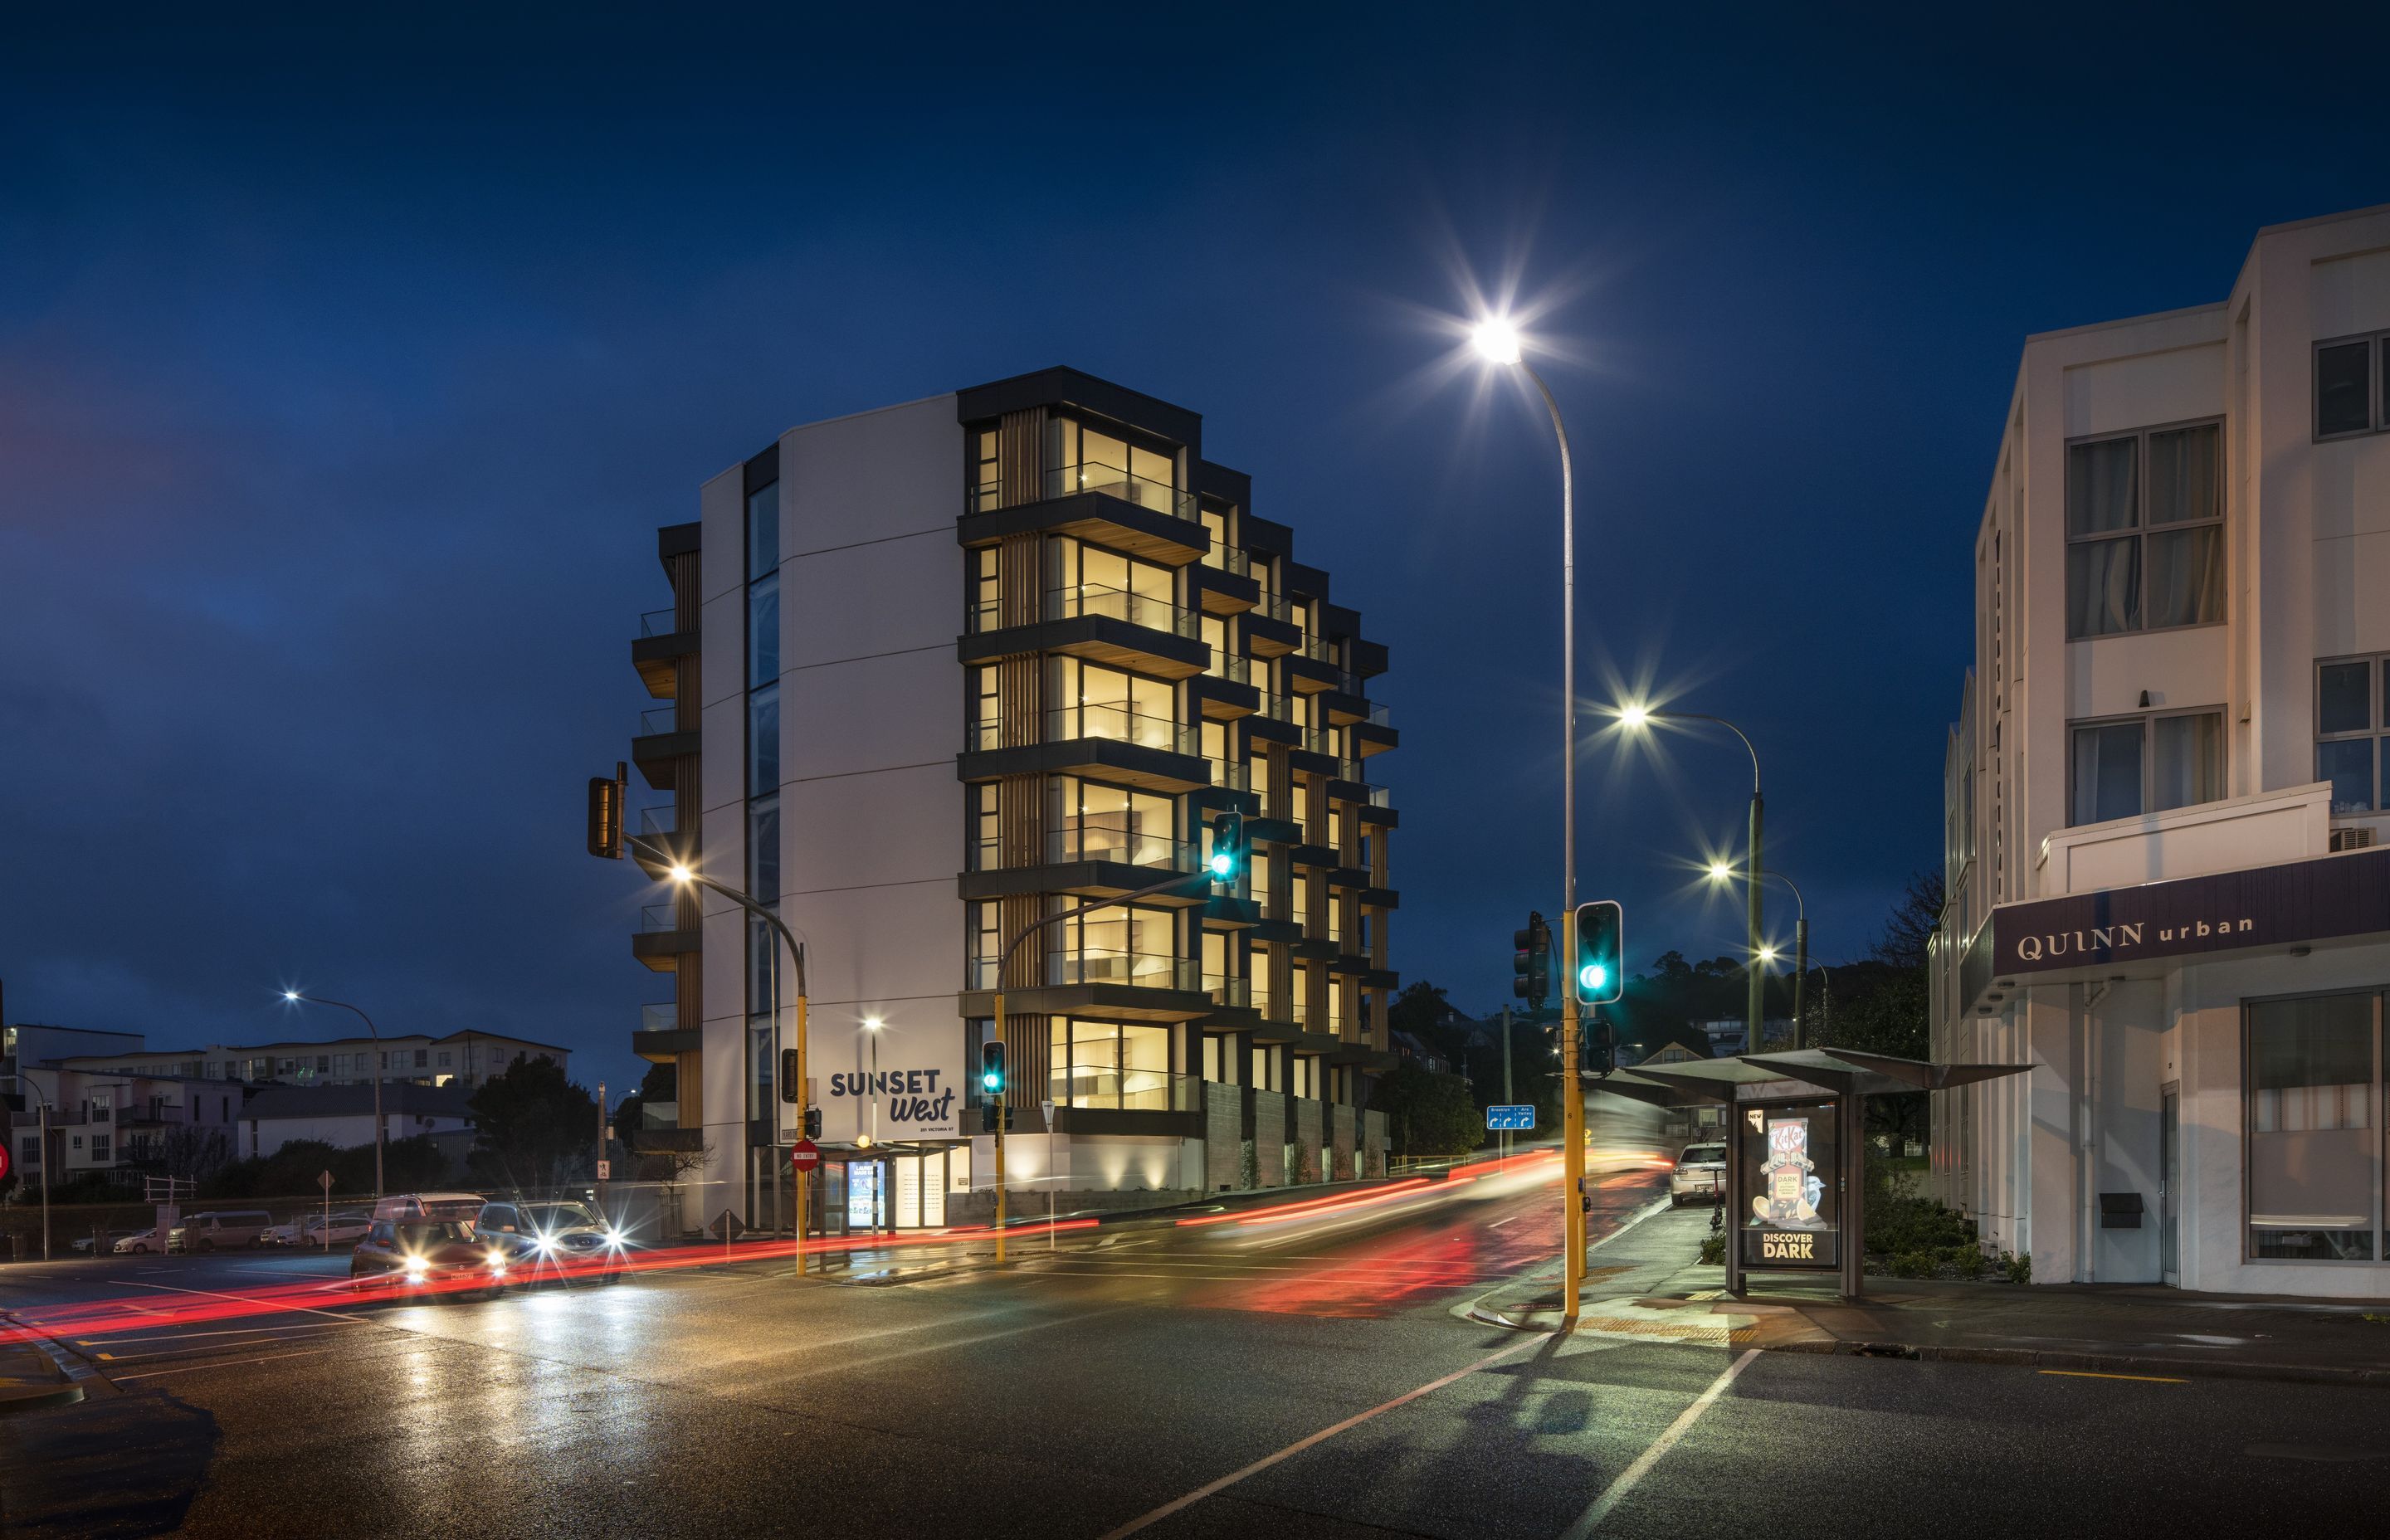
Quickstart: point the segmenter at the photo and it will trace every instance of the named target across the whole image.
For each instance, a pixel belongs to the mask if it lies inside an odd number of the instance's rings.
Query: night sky
[[[1665,6],[1680,29],[1568,6],[1547,16],[1378,6],[1349,11],[867,7],[886,22],[719,19],[699,32],[579,7],[511,23],[417,10],[378,31],[330,6],[256,23],[186,8],[80,32],[62,8],[0,22],[0,960],[7,1020],[146,1032],[153,1047],[344,1033],[339,1016],[285,1014],[286,982],[363,1003],[388,1031],[508,1030],[573,1047],[577,1078],[631,1084],[636,1005],[670,993],[628,953],[643,883],[582,851],[582,783],[623,757],[644,696],[627,657],[638,613],[668,602],[652,531],[696,516],[698,483],[795,424],[1065,363],[1202,412],[1209,457],[1238,468],[1391,654],[1400,751],[1371,764],[1402,807],[1394,966],[1484,1009],[1507,998],[1509,931],[1558,899],[1558,473],[1534,404],[1456,357],[1456,318],[1505,295],[1529,313],[1579,449],[1582,674],[1589,699],[1641,687],[1743,725],[1767,761],[1771,858],[1805,889],[1820,956],[1861,953],[1909,871],[1939,862],[1942,749],[1970,653],[1969,552],[2024,334],[2222,299],[2256,226],[2390,199],[2379,42],[2331,22],[2354,91],[2220,19],[2038,25],[2006,9],[1978,35],[1876,20],[1831,34],[1772,6],[1745,20]],[[1701,895],[1686,863],[1737,839],[1749,769],[1732,742],[1673,738],[1664,762],[1594,749],[1583,777],[1582,888],[1626,901],[1631,960],[1735,946],[1739,911]]]

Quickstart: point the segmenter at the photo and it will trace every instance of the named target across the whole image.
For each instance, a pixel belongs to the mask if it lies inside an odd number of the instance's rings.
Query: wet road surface
[[[1488,1328],[1459,1314],[1473,1296],[1554,1256],[1558,1187],[1539,1171],[1342,1206],[1092,1231],[1021,1234],[1013,1267],[982,1269],[978,1248],[953,1248],[957,1270],[880,1288],[797,1279],[787,1259],[649,1269],[628,1282],[422,1303],[354,1303],[333,1277],[341,1259],[277,1255],[0,1269],[0,1308],[50,1334],[96,1376],[86,1403],[0,1420],[0,1493],[10,1534],[318,1535],[352,1527],[418,1533],[975,1534],[1906,1534],[1943,1528],[2108,1534],[2242,1533],[2295,1516],[2300,1526],[2380,1534],[2390,1469],[2390,1403],[2376,1391],[2217,1381],[2173,1384],[2044,1376],[2022,1369],[1769,1354],[1588,1338],[1562,1341]],[[1597,1237],[1651,1205],[1655,1178],[1628,1172],[1600,1192]],[[859,1274],[920,1258],[891,1247],[852,1259]]]

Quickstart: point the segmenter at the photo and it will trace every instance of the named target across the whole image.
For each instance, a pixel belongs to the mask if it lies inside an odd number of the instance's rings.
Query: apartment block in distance
[[[2390,981],[2390,207],[2262,229],[2223,302],[2036,336],[2025,342],[1974,550],[1975,652],[1945,765],[1949,905],[1935,943],[1934,1053],[1941,1059],[2032,1064],[2031,1074],[1934,1095],[1931,1184],[2001,1248],[2031,1256],[2034,1281],[2160,1282],[2194,1290],[2377,1298],[2390,1292],[2384,1200],[2384,996]]]
[[[1247,477],[1207,460],[1197,413],[1060,367],[793,430],[702,486],[699,519],[659,534],[674,605],[649,617],[633,656],[657,706],[643,721],[632,758],[661,802],[632,825],[769,906],[805,942],[810,1101],[825,1114],[812,1222],[831,1231],[936,1226],[987,1217],[994,1171],[975,1077],[981,1044],[1000,1033],[1011,1070],[1008,1176],[1015,1205],[1112,1206],[1381,1173],[1385,1123],[1367,1103],[1388,1053],[1390,842],[1399,819],[1370,763],[1398,740],[1373,692],[1387,653],[1331,596],[1328,571],[1298,560],[1292,530],[1256,515]],[[787,1226],[795,1113],[774,1083],[796,982],[768,925],[702,892],[659,898],[634,941],[634,954],[674,983],[634,1038],[644,1058],[676,1065],[676,1100],[652,1111],[644,1147],[701,1155],[708,1211],[735,1206],[750,1225]],[[1227,890],[1199,878],[1214,814],[1241,811],[1253,848],[1248,873]],[[1160,885],[1177,873],[1194,879],[1136,904],[1069,917],[1073,905]],[[1002,965],[1007,1019],[991,1019]]]

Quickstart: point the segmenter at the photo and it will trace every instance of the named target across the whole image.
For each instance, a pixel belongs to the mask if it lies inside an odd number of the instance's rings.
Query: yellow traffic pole
[[[1006,1261],[1006,1090],[1009,1076],[1009,1062],[996,1092],[994,1134],[996,1260],[999,1264]],[[994,997],[994,1028],[999,1044],[1003,1041],[1005,1016],[1005,993],[999,978]]]
[[[1573,1329],[1579,1315],[1585,1257],[1585,1222],[1582,1187],[1585,1170],[1584,1104],[1579,1073],[1579,1014],[1574,972],[1575,956],[1574,912],[1564,908],[1561,951],[1562,996],[1561,1053],[1561,1118],[1563,1140],[1564,1259],[1563,1330]]]
[[[796,1046],[800,1142],[806,1140],[809,1120],[809,1086],[806,1065],[807,1032],[807,996],[803,969],[800,966],[796,1001],[797,1014]],[[806,1231],[807,1200],[811,1171],[795,1171],[795,1222],[796,1269],[799,1277],[806,1276],[807,1268],[803,1247]]]

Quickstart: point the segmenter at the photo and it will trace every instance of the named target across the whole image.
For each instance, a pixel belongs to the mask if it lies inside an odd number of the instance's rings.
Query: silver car
[[[1724,1143],[1688,1144],[1680,1153],[1668,1179],[1672,1206],[1680,1206],[1688,1201],[1713,1202],[1725,1187],[1727,1168],[1727,1147]]]

